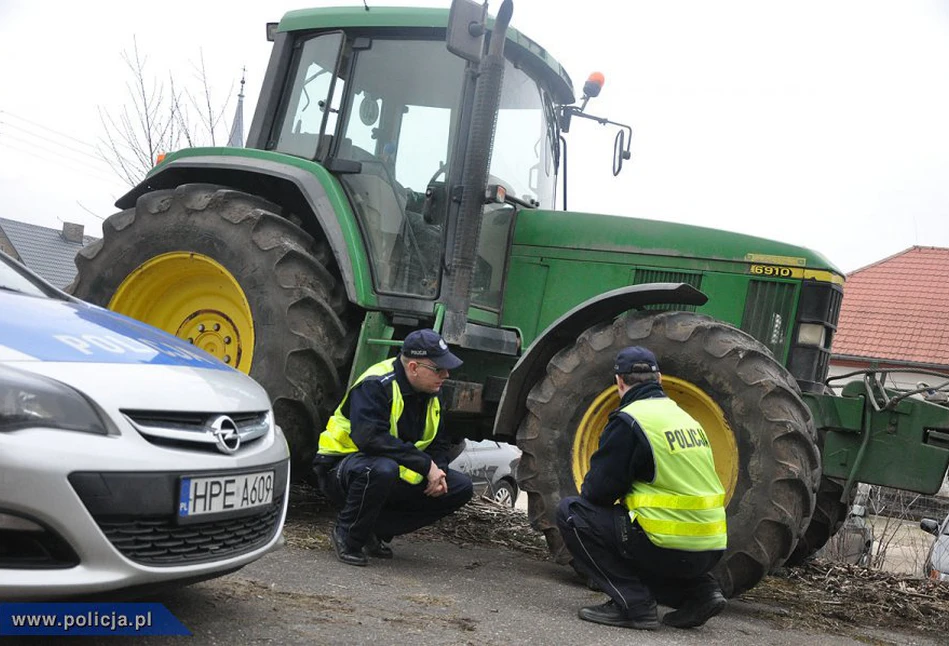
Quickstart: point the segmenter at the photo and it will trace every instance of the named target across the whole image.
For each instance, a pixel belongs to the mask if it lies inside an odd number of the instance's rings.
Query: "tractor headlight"
[[[812,323],[803,323],[799,325],[797,343],[801,345],[806,345],[820,347],[825,347],[826,333],[825,325]]]
[[[79,392],[67,385],[50,378],[0,365],[0,433],[39,426],[104,435],[108,434],[107,426],[91,403]]]

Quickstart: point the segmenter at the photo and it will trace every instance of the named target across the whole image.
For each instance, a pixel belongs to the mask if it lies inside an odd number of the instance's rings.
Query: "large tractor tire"
[[[650,348],[658,357],[665,392],[703,425],[715,453],[716,469],[726,490],[728,525],[728,550],[715,571],[725,594],[732,597],[756,585],[767,573],[787,560],[811,518],[821,470],[812,419],[793,378],[775,361],[765,347],[741,331],[706,316],[685,312],[647,313],[638,311],[592,327],[550,360],[545,377],[534,386],[527,399],[528,411],[518,430],[518,444],[523,451],[518,473],[520,487],[527,492],[531,525],[544,532],[555,559],[563,563],[570,561],[555,523],[556,508],[563,496],[576,495],[609,414],[620,402],[611,374],[615,355],[623,346],[640,345]]]
[[[789,566],[797,566],[802,564],[824,546],[841,528],[846,520],[850,506],[850,502],[841,500],[845,483],[822,476],[816,498],[815,510],[810,523],[797,545],[785,564]],[[851,503],[856,491],[854,486],[850,494]]]
[[[318,434],[345,387],[358,327],[328,243],[314,238],[280,214],[280,207],[259,197],[213,185],[191,184],[141,195],[134,208],[113,215],[103,223],[103,239],[83,249],[77,257],[78,275],[71,289],[76,296],[153,325],[190,342],[257,380],[269,393],[277,420],[287,437],[296,467],[301,465],[315,450]]]

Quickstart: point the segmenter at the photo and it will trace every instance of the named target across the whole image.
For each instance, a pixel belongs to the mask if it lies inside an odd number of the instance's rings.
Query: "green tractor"
[[[789,244],[698,227],[556,209],[566,197],[567,132],[579,117],[613,124],[584,110],[600,87],[591,80],[577,105],[570,78],[545,49],[509,26],[511,0],[506,0],[493,20],[472,0],[456,0],[451,10],[378,7],[295,10],[267,29],[274,46],[246,148],[191,148],[171,154],[116,204],[121,210],[103,224],[103,239],[80,252],[73,294],[176,334],[255,378],[267,389],[302,475],[325,423],[347,386],[364,368],[394,353],[407,332],[424,325],[439,330],[465,362],[442,391],[448,429],[457,437],[515,442],[523,451],[517,480],[528,496],[529,516],[559,561],[567,557],[553,519],[558,500],[577,491],[617,395],[610,378],[613,356],[624,345],[645,344],[658,355],[669,394],[704,424],[728,498],[729,548],[716,573],[729,596],[751,588],[776,566],[808,557],[841,527],[854,481],[936,492],[949,463],[949,410],[888,391],[874,374],[835,397],[824,383],[842,297],[843,274],[821,255]],[[628,128],[617,124],[614,174],[629,156]]]

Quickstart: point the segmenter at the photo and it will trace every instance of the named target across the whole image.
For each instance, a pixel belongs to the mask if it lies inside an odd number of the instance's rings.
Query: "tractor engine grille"
[[[784,362],[788,334],[792,328],[791,318],[796,296],[796,284],[751,280],[747,292],[745,307],[740,328],[767,346],[777,361]]]

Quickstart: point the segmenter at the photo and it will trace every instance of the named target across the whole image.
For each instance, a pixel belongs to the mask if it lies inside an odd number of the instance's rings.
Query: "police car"
[[[250,378],[170,334],[63,294],[0,252],[0,601],[50,599],[133,588],[187,583],[223,575],[258,559],[279,542],[287,508],[290,453],[264,390]]]

